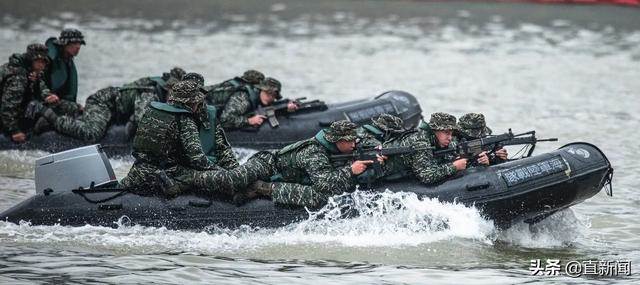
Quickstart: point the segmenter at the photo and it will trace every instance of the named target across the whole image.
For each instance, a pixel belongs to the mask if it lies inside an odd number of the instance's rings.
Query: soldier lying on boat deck
[[[248,127],[258,127],[263,124],[267,117],[263,115],[255,114],[259,106],[270,106],[277,100],[281,99],[281,83],[277,80],[273,78],[265,78],[261,72],[253,70],[248,70],[242,76],[231,79],[215,85],[205,87],[208,102],[218,108],[220,113],[220,124],[226,129],[234,129]],[[299,107],[294,102],[290,102],[287,107],[288,111],[293,112]]]
[[[131,138],[135,133],[137,124],[142,117],[149,103],[153,101],[159,101],[173,84],[181,80],[185,72],[180,67],[175,67],[169,73],[165,73],[162,77],[145,77],[119,87],[108,87],[98,91],[87,98],[83,114],[79,117],[67,116],[59,116],[52,110],[38,104],[32,108],[42,111],[43,116],[37,122],[33,132],[37,134],[52,128],[59,133],[91,143],[97,142],[104,137],[109,127],[113,124],[127,124],[127,133]]]
[[[344,120],[331,123],[330,127],[317,133],[315,137],[289,145],[276,152],[275,167],[275,176],[271,179],[279,182],[257,182],[254,186],[258,194],[270,196],[275,203],[313,207],[321,206],[327,201],[328,197],[345,192],[354,190],[357,183],[357,176],[364,172],[374,160],[358,160],[337,165],[330,161],[331,154],[344,154],[351,153],[355,147],[357,135],[357,125],[348,121]],[[385,161],[383,157],[378,157],[379,162]]]

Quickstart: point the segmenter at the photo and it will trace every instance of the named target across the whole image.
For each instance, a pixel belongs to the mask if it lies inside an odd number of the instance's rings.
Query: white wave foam
[[[499,233],[496,239],[516,245],[533,248],[549,248],[570,246],[577,240],[585,235],[588,228],[590,228],[590,224],[588,220],[578,218],[572,209],[567,209],[556,213],[537,223],[531,225],[524,223],[517,224],[506,230]]]
[[[121,221],[117,228],[86,226],[79,227],[51,226],[33,226],[28,223],[14,224],[0,221],[0,238],[3,242],[34,243],[81,246],[89,248],[102,248],[115,251],[156,252],[192,252],[213,254],[257,250],[261,248],[296,245],[327,244],[348,247],[387,247],[410,246],[458,238],[478,240],[487,243],[492,242],[487,238],[494,230],[493,223],[482,218],[476,209],[457,204],[442,203],[431,199],[421,200],[413,193],[370,193],[357,191],[352,194],[346,194],[331,200],[328,205],[316,212],[311,212],[308,220],[281,228],[273,229],[252,228],[247,226],[236,229],[214,228],[199,232],[175,231],[162,228],[135,226],[126,226],[126,222]],[[348,209],[360,215],[349,219],[340,218],[341,213]],[[342,201],[348,197],[352,202],[349,207]]]

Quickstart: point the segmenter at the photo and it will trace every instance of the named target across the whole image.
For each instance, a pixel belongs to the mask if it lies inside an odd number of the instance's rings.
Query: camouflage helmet
[[[281,83],[277,80],[273,78],[269,77],[268,77],[256,85],[256,87],[269,93],[273,93],[276,99],[281,99],[282,97],[280,93],[281,89]]]
[[[48,63],[50,60],[48,56],[48,49],[45,45],[36,43],[33,43],[28,45],[26,51],[26,56],[28,60],[32,62],[35,60],[40,59],[44,60]]]
[[[189,80],[184,80],[174,84],[170,92],[168,100],[170,102],[174,102],[181,103],[187,105],[191,105],[195,103],[201,104],[206,96],[201,92],[199,87],[197,83],[193,81]]]
[[[58,39],[57,38],[57,43],[61,45],[66,45],[72,43],[79,43],[83,45],[87,44],[86,43],[82,34],[82,32],[77,29],[72,28],[68,28],[62,30]]]
[[[191,72],[186,74],[182,77],[182,80],[189,80],[193,81],[198,84],[199,88],[200,87],[204,86],[204,77],[200,74]]]
[[[358,126],[350,121],[345,120],[341,120],[332,123],[328,129],[325,129],[325,139],[330,142],[334,143],[340,140],[348,141],[352,141],[356,140],[357,136],[357,130]]]
[[[460,118],[458,122],[459,132],[466,136],[470,137],[477,138],[483,137],[492,133],[491,129],[486,127],[486,123],[484,115],[479,113],[469,113],[464,115]]]
[[[400,132],[405,131],[403,121],[401,118],[385,113],[383,113],[376,118],[372,120],[372,125],[376,127],[385,132]]]
[[[430,120],[428,124],[431,129],[435,131],[438,130],[457,130],[456,120],[455,116],[451,115],[447,113],[438,112],[432,114]]]
[[[255,70],[246,70],[241,77],[241,79],[242,79],[248,83],[253,84],[257,84],[264,80],[265,78],[264,74],[262,72]]]
[[[182,68],[178,67],[174,67],[167,73],[163,73],[162,78],[166,83],[163,87],[167,89],[171,88],[173,85],[182,80],[186,72]]]

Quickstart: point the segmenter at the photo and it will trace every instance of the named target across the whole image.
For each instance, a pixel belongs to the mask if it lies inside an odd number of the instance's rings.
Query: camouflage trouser
[[[255,155],[242,165],[232,169],[227,170],[222,168],[218,168],[213,170],[200,171],[194,170],[188,175],[184,175],[179,177],[182,181],[190,183],[195,187],[210,193],[218,193],[231,195],[239,191],[243,191],[254,182],[258,180],[267,180],[273,173],[273,158],[262,155]]]
[[[328,198],[339,193],[327,193],[318,190],[313,186],[287,182],[275,182],[272,194],[272,199],[275,203],[301,206],[313,208],[323,205],[327,202]]]
[[[77,103],[65,100],[59,100],[61,101],[57,104],[52,106],[51,107],[57,115],[73,116],[77,115],[80,111],[80,107]]]
[[[88,97],[86,103],[83,115],[77,118],[66,116],[58,116],[54,123],[54,127],[57,132],[91,143],[96,142],[104,136],[111,120],[113,112],[113,103],[109,101],[120,93],[117,88],[105,88]]]
[[[138,162],[136,161],[125,177],[120,181],[120,185],[126,189],[134,189],[139,192],[146,193],[150,193],[154,192],[158,190],[159,184],[158,176],[160,169],[155,166],[151,164]]]
[[[273,174],[271,161],[261,156],[254,156],[241,166],[228,170],[221,168],[203,171],[191,169],[180,166],[175,166],[165,170],[166,174],[175,180],[175,183],[179,184],[182,191],[193,190],[201,190],[211,194],[226,194],[230,195],[247,188],[251,184],[259,179],[267,179]],[[127,175],[119,182],[123,187],[144,192],[153,192],[159,190],[159,186],[158,173],[162,171],[152,164],[136,162]]]

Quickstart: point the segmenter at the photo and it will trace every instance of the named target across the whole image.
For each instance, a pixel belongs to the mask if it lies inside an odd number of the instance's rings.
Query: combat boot
[[[267,196],[270,197],[272,192],[273,184],[259,180],[257,180],[245,191],[237,191],[233,196],[233,201],[235,205],[240,206],[244,204],[248,201],[255,198],[259,195]]]
[[[55,124],[56,119],[57,121],[58,116],[53,109],[49,108],[45,108],[42,115],[50,124]]]
[[[36,135],[38,135],[48,131],[52,129],[52,127],[49,123],[44,117],[40,117],[36,122],[33,129],[33,133]]]

